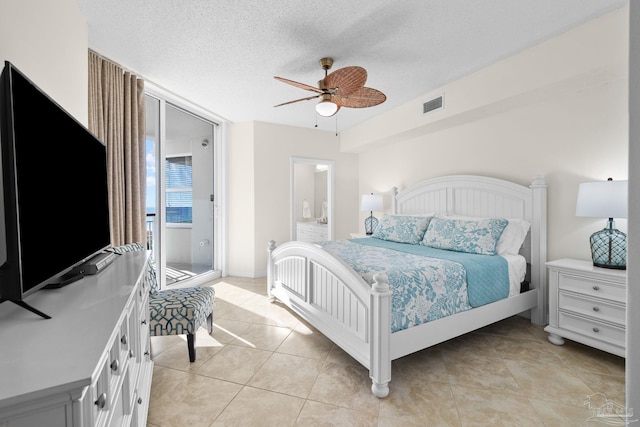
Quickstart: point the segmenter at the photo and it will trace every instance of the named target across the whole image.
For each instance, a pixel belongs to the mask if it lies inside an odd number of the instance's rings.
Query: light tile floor
[[[251,426],[524,426],[604,426],[595,409],[606,403],[624,404],[624,359],[568,340],[562,347],[549,343],[542,328],[516,316],[463,336],[394,361],[389,396],[380,400],[372,395],[367,370],[330,341],[279,303],[268,303],[266,296],[266,280],[228,277],[215,281],[214,332],[210,335],[201,327],[196,337],[197,361],[189,363],[185,336],[152,337],[152,356],[155,363],[148,420],[148,427]]]

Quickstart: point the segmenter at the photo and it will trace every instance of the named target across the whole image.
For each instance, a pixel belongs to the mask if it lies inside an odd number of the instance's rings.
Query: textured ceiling
[[[315,99],[274,108],[276,104],[308,96],[312,93],[274,80],[276,75],[314,86],[324,75],[318,60],[326,55],[335,59],[333,70],[358,64],[368,71],[367,85],[387,94],[387,101],[379,106],[362,109],[343,108],[332,118],[317,118],[318,129],[342,130],[423,95],[447,83],[626,4],[629,0],[342,0],[305,1],[293,0],[266,1],[242,0],[76,0],[87,21],[90,48],[150,81],[232,122],[254,120],[312,128],[316,125]]]

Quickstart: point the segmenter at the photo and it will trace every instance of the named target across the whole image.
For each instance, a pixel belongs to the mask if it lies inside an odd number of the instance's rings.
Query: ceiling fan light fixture
[[[276,76],[274,78],[282,82],[314,93],[314,95],[282,103],[274,106],[278,107],[312,99],[321,98],[316,105],[316,114],[325,117],[333,117],[342,107],[357,108],[363,108],[375,106],[385,101],[387,97],[378,90],[364,86],[367,79],[367,72],[364,68],[357,66],[348,66],[329,73],[328,70],[332,68],[333,62],[331,58],[325,57],[320,60],[320,64],[325,72],[325,77],[318,81],[317,87]],[[317,126],[317,115],[316,117],[316,128]]]
[[[326,117],[330,117],[337,113],[338,109],[338,105],[331,101],[331,94],[323,94],[320,102],[316,106],[316,112],[321,116]]]

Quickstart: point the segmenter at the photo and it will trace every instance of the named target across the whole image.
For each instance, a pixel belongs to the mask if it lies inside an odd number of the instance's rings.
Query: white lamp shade
[[[382,195],[376,194],[363,194],[361,201],[361,211],[381,211],[383,207],[383,200]]]
[[[605,181],[581,183],[579,187],[576,208],[576,216],[585,217],[614,218],[627,218],[628,202],[628,181]]]
[[[321,100],[316,106],[316,112],[321,116],[326,117],[330,117],[334,115],[338,110],[338,105],[328,100]]]

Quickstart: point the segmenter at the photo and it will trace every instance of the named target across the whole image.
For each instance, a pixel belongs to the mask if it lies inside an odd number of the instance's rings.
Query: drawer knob
[[[143,319],[141,322],[141,324],[146,325],[147,323],[146,319]]]
[[[110,366],[112,370],[112,371],[116,372],[118,371],[119,363],[117,359],[116,359],[114,360],[113,360]]]
[[[143,402],[143,400],[140,396],[137,401],[138,404],[142,404]]]
[[[595,306],[597,307],[593,307],[593,311],[598,312],[600,310],[599,307]]]
[[[593,332],[598,333],[599,332],[599,328],[595,327],[593,328]]]
[[[128,341],[126,334],[122,336],[120,342],[124,345],[126,345]]]
[[[601,288],[597,285],[594,285],[593,288],[593,290],[597,291]]]
[[[104,406],[105,408],[107,398],[106,393],[105,394],[104,392],[99,395],[98,399],[94,402],[96,406],[100,409],[104,409]]]
[[[134,356],[134,354],[132,350],[130,348],[129,353],[129,358],[133,358]]]

